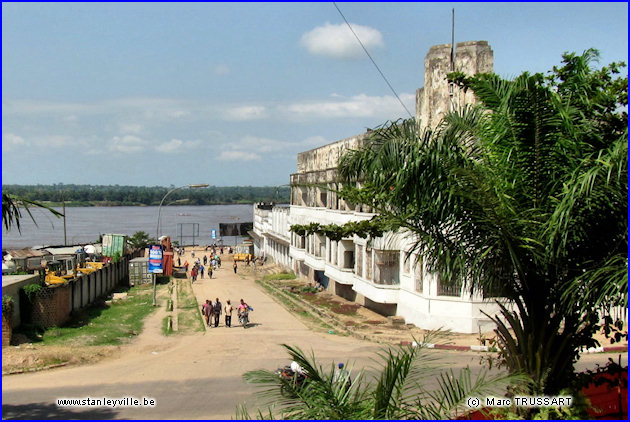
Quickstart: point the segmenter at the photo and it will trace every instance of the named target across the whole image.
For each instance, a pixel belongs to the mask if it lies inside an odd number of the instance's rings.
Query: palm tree
[[[63,214],[55,210],[50,207],[35,201],[28,200],[15,195],[2,192],[2,219],[5,229],[8,231],[14,226],[20,231],[21,208],[24,208],[34,223],[37,224],[29,208],[30,207],[36,207],[43,208],[47,210],[57,217],[63,216]]]
[[[612,78],[619,64],[593,72],[589,65],[598,54],[592,49],[580,56],[565,54],[564,65],[549,76],[524,74],[511,81],[492,75],[450,75],[464,89],[472,89],[481,103],[449,114],[435,132],[420,132],[415,121],[409,120],[387,125],[370,132],[370,142],[362,149],[346,153],[340,161],[339,172],[346,200],[370,204],[381,214],[373,223],[384,228],[403,229],[415,240],[414,250],[421,254],[432,271],[439,272],[442,281],[465,282],[470,290],[484,292],[485,296],[501,296],[510,300],[510,307],[501,305],[501,316],[492,316],[508,367],[515,373],[525,373],[535,380],[531,392],[554,394],[569,385],[580,348],[596,345],[591,335],[599,328],[600,308],[627,303],[627,134],[627,78]]]
[[[427,351],[422,342],[419,346],[402,346],[396,349],[383,349],[376,360],[378,366],[376,375],[369,377],[364,370],[357,372],[348,388],[345,379],[336,379],[333,366],[328,370],[317,364],[314,354],[308,357],[301,349],[284,344],[291,358],[304,368],[308,375],[307,382],[300,384],[282,378],[272,371],[266,370],[251,371],[243,375],[246,382],[261,386],[258,396],[263,400],[264,410],[257,410],[256,419],[308,419],[313,420],[338,419],[448,419],[470,411],[466,399],[470,397],[483,397],[494,394],[503,394],[509,382],[523,382],[523,377],[511,377],[504,374],[490,375],[484,371],[474,379],[468,367],[457,374],[451,370],[443,371],[435,364],[436,356]],[[241,406],[237,413],[237,419],[251,419],[246,407]],[[428,389],[425,381],[437,379],[438,388]]]

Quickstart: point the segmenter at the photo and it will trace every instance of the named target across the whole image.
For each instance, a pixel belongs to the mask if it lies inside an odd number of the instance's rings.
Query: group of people
[[[232,316],[234,309],[229,298],[224,306],[217,297],[214,303],[209,299],[206,300],[201,309],[205,323],[210,327],[218,327],[221,314],[225,314],[225,327],[231,327]],[[249,305],[241,298],[237,310],[239,317],[242,313],[247,312],[251,309]]]

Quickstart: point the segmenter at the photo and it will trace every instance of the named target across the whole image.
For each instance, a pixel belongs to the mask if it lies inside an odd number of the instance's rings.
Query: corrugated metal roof
[[[45,256],[50,255],[50,252],[43,250],[45,251],[36,250],[28,248],[16,250],[10,250],[6,252],[11,255],[13,259],[23,259],[35,257],[41,257]]]

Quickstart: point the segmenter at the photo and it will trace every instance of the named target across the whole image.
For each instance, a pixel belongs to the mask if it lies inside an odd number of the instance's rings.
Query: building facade
[[[470,333],[490,331],[495,326],[484,313],[495,314],[499,310],[493,299],[485,299],[479,294],[471,294],[460,285],[441,282],[438,275],[426,271],[422,257],[411,253],[411,240],[404,234],[387,233],[382,237],[368,241],[357,236],[336,241],[317,234],[300,236],[288,230],[292,224],[306,225],[312,223],[342,225],[350,221],[368,220],[375,215],[368,206],[348,204],[335,193],[339,188],[336,171],[339,158],[345,151],[363,146],[366,138],[365,133],[297,154],[297,173],[291,175],[291,203],[289,208],[272,206],[254,207],[254,230],[257,247],[268,257],[290,268],[298,275],[323,286],[330,292],[363,305],[384,315],[404,316],[405,321],[425,329],[445,328],[455,332]],[[447,83],[446,75],[454,69],[470,75],[482,72],[493,72],[493,53],[486,41],[458,43],[453,63],[450,44],[431,47],[425,59],[425,86],[417,91],[416,118],[422,127],[434,128],[445,113],[454,108],[475,102],[472,93],[465,93]]]

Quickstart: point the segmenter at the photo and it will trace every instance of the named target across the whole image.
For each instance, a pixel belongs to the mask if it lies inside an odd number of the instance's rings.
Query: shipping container
[[[140,258],[135,258],[129,261],[129,284],[133,286],[152,282],[152,275],[149,271],[148,267],[149,259],[148,257],[138,257]]]
[[[125,254],[126,248],[126,244],[127,236],[120,234],[104,234],[102,241],[102,254],[107,257],[114,258],[117,252],[119,257],[121,257]]]

